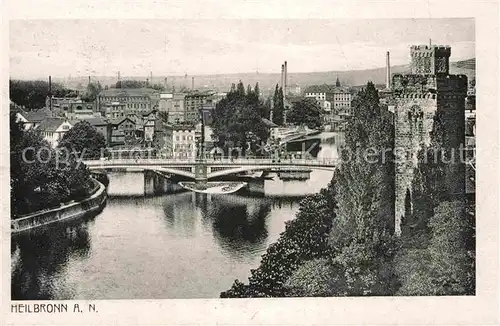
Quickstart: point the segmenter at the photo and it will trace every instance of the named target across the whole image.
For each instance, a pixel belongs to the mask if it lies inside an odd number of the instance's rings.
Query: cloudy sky
[[[475,57],[475,27],[473,19],[400,19],[366,20],[286,20],[277,19],[259,20],[239,20],[15,20],[10,22],[10,70],[12,78],[38,78],[50,75],[58,77],[97,75],[115,75],[119,70],[122,76],[145,76],[152,70],[154,75],[192,75],[243,72],[270,72],[279,73],[282,61],[287,60],[290,72],[326,71],[377,68],[385,65],[385,52],[390,50],[392,65],[403,64],[409,62],[409,45],[414,44],[427,44],[431,38],[433,43],[451,45],[453,61]]]

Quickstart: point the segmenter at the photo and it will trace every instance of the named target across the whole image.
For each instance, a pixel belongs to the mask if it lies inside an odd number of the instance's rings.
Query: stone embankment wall
[[[27,231],[53,223],[64,221],[80,217],[91,212],[97,211],[103,208],[107,198],[106,187],[100,182],[96,180],[92,180],[96,183],[96,189],[91,196],[84,200],[67,204],[63,204],[58,208],[36,212],[11,221],[11,231],[13,235],[22,232]]]

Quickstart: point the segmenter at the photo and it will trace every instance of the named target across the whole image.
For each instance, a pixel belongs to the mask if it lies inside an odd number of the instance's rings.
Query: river
[[[316,193],[330,182],[333,171],[313,170],[308,181],[282,181],[277,178],[254,183],[251,188],[229,195],[211,195],[180,191],[178,185],[170,185],[169,189],[160,194],[149,195],[145,173],[109,173],[108,203],[101,213],[71,223],[52,226],[12,239],[12,300],[54,299],[58,300],[79,299],[162,299],[185,298],[218,298],[220,293],[230,288],[235,278],[247,283],[250,270],[259,266],[261,257],[269,245],[276,241],[285,228],[285,222],[294,218],[301,198],[308,194]],[[336,145],[331,141],[322,141],[319,157],[333,157],[336,152]]]

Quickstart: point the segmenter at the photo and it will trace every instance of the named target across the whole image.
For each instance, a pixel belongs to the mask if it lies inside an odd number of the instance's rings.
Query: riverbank
[[[11,221],[11,231],[12,235],[28,231],[57,222],[65,221],[85,215],[89,213],[97,211],[103,208],[107,197],[106,186],[93,178],[96,187],[91,196],[79,202],[71,202],[67,204],[61,204],[61,206],[57,208],[35,212],[21,217]]]

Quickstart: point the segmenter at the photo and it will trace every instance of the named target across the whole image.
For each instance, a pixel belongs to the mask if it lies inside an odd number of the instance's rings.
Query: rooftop
[[[42,120],[40,124],[37,128],[38,130],[47,131],[55,131],[67,120],[62,118],[55,118],[49,117],[51,118],[46,118]]]
[[[49,115],[48,112],[43,110],[40,110],[36,111],[24,111],[18,112],[25,118],[30,122],[39,122],[50,116]]]
[[[304,93],[348,93],[350,92],[348,87],[342,86],[338,87],[338,86],[324,84],[322,85],[313,85],[309,86],[305,89]]]
[[[112,97],[110,96],[119,97],[130,97],[128,96],[137,97],[150,96],[157,91],[153,89],[147,88],[109,88],[111,89],[104,90],[99,93],[99,96]]]

